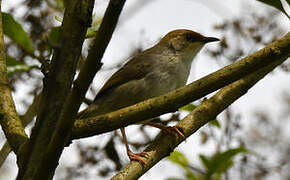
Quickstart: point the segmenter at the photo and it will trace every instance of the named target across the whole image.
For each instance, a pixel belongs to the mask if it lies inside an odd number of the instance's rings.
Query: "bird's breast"
[[[180,61],[173,59],[171,60],[159,65],[156,65],[154,70],[150,73],[144,78],[144,85],[148,91],[152,92],[152,96],[159,96],[161,95],[169,92],[185,85],[186,84],[190,69],[187,65]]]

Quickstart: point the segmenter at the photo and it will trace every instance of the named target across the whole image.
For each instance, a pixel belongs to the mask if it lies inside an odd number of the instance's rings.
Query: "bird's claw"
[[[145,161],[141,158],[144,157],[147,153],[146,152],[134,153],[130,151],[127,152],[129,158],[131,161],[135,161],[139,162],[143,165],[145,165]]]
[[[179,126],[175,125],[177,126],[167,126],[159,124],[157,124],[149,122],[150,123],[147,123],[145,124],[153,127],[158,128],[164,131],[169,134],[173,135],[177,134],[178,135],[184,139],[185,139],[185,137],[183,133],[183,129]]]
[[[177,134],[178,135],[184,139],[185,139],[185,137],[182,131],[184,130],[179,126],[174,126],[170,127],[172,126],[168,126],[165,128],[163,129],[168,133],[173,135]]]

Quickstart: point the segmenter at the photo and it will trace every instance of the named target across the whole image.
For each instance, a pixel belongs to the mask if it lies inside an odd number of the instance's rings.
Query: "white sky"
[[[136,4],[139,0],[129,0],[126,4],[122,14],[119,26],[115,33],[111,42],[106,51],[103,61],[105,63],[104,68],[109,67],[120,62],[117,61],[124,59],[133,47],[137,47],[143,39],[142,44],[144,48],[150,47],[162,36],[171,30],[183,28],[194,30],[208,36],[214,36],[218,37],[222,35],[212,30],[213,25],[226,19],[230,19],[239,15],[241,2],[250,4],[252,9],[266,6],[256,1],[244,0],[227,0],[221,1],[209,0],[204,3],[204,0],[155,0],[151,3],[147,3],[145,7],[135,10]],[[282,91],[290,91],[289,82],[289,74],[281,73],[275,73],[275,75],[268,76],[260,82],[243,97],[234,103],[233,107],[238,108],[245,116],[245,118],[249,118],[253,109],[260,107],[273,111],[278,111],[279,107],[275,106]],[[177,166],[167,162],[167,160],[163,160],[142,177],[141,180],[154,179],[164,179],[170,176],[181,175],[181,171]],[[189,81],[203,76],[220,68],[210,60],[206,59],[202,51],[194,64],[194,71]],[[194,163],[197,164],[197,154],[205,149],[199,150],[199,138],[195,135],[187,139],[187,143],[182,143],[177,149],[181,151],[188,157],[196,160]],[[114,71],[106,71],[96,76],[94,83],[99,87],[105,82],[104,75],[108,76]],[[67,148],[61,159],[61,163],[65,161],[73,161],[72,153],[74,152],[74,148]],[[14,163],[13,170],[7,180],[15,178],[17,172],[14,155],[9,155],[9,161]],[[11,1],[5,1],[2,3],[3,11],[8,8],[8,4],[19,4],[20,0],[15,0]],[[290,29],[290,22],[281,14],[281,21],[286,27]],[[123,145],[120,145],[120,150],[123,155],[124,161],[128,161]],[[135,134],[134,127],[128,127],[128,133],[130,138],[130,134]],[[14,98],[16,102],[20,102],[21,94],[17,93]],[[103,5],[95,9],[100,11],[105,9],[106,2]],[[206,46],[211,47],[216,47],[215,43]],[[144,36],[139,33],[142,31],[146,32]],[[101,139],[105,139],[107,135],[102,135]],[[16,108],[21,109],[19,103]],[[206,150],[211,153],[211,148]],[[158,131],[152,130],[155,134]],[[246,13],[248,11],[242,10]]]

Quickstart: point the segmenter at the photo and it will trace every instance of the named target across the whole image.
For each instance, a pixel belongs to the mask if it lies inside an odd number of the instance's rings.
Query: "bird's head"
[[[210,42],[219,41],[219,39],[214,37],[206,37],[196,32],[190,30],[182,29],[178,29],[180,30],[175,30],[170,32],[163,37],[160,41],[160,44],[162,44],[172,49],[176,52],[179,52],[184,53],[190,55],[196,55],[205,44]]]

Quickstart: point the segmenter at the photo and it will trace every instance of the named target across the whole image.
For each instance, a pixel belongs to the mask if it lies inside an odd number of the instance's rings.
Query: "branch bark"
[[[73,125],[74,121],[73,117],[76,115],[79,108],[85,96],[85,94],[94,77],[96,73],[101,67],[101,60],[108,44],[112,36],[114,30],[118,21],[119,17],[125,2],[125,0],[111,0],[106,11],[102,22],[93,44],[90,49],[88,56],[84,64],[79,73],[78,77],[74,83],[74,87],[69,95],[57,125],[51,141],[50,142],[47,149],[46,155],[43,160],[41,165],[37,171],[36,177],[43,179],[48,179],[52,173],[48,173],[54,171],[57,166],[59,159],[65,145],[66,145],[68,136]]]
[[[37,112],[37,109],[40,103],[40,101],[41,93],[40,95],[36,95],[32,103],[23,116],[20,117],[24,128],[32,121],[35,116]],[[0,151],[0,167],[1,167],[9,154],[12,150],[8,143],[9,142],[5,142],[3,146]]]
[[[223,68],[192,83],[184,87],[159,97],[153,98],[132,106],[127,107],[117,111],[95,117],[75,121],[72,131],[71,139],[81,138],[96,135],[118,129],[118,128],[123,127],[143,121],[166,113],[175,111],[180,107],[200,98],[227,85],[276,61],[283,62],[290,54],[290,33],[289,33],[279,40],[274,42],[266,47],[239,61]]]
[[[11,92],[8,81],[6,65],[6,57],[5,53],[3,33],[2,22],[2,15],[0,12],[0,123],[3,130],[11,148],[18,155],[20,155],[21,149],[23,144],[28,138],[25,132],[20,119],[16,111],[14,102],[12,97]],[[0,10],[1,8],[1,0],[0,2]]]
[[[245,94],[253,86],[268,73],[285,60],[286,60],[286,56],[282,59],[273,59],[272,63],[246,76],[223,88],[217,93],[209,99],[204,101],[187,116],[177,124],[180,127],[184,130],[184,134],[187,138],[194,133],[200,128],[207,123],[212,120],[226,108],[239,98]],[[111,180],[133,180],[137,179],[145,173],[163,158],[170,155],[171,152],[184,140],[179,137],[174,137],[170,135],[166,134],[160,133],[150,146],[146,148],[144,152],[146,152],[145,165],[143,166],[137,162],[131,162],[123,169],[114,176]]]
[[[19,170],[17,178],[18,180],[27,179],[31,180],[40,178],[36,176],[37,172],[37,169],[41,164],[45,155],[45,151],[55,129],[56,123],[60,116],[61,111],[71,88],[76,68],[80,55],[82,46],[86,33],[88,27],[91,23],[91,19],[94,2],[93,0],[71,0],[66,8],[62,25],[62,32],[60,38],[58,47],[55,48],[53,57],[49,69],[43,80],[43,89],[40,107],[37,116],[36,124],[33,129],[30,140],[26,143],[26,147],[24,150],[24,156],[19,162]]]

